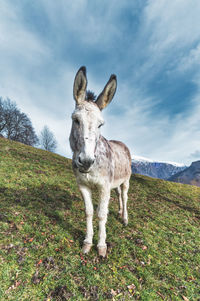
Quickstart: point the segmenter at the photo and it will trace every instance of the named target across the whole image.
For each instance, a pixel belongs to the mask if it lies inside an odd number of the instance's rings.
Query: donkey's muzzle
[[[81,155],[78,157],[78,161],[79,169],[81,172],[87,172],[94,163],[94,159],[88,158],[82,158]]]

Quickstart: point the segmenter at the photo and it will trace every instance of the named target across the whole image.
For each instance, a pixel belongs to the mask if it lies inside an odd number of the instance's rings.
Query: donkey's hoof
[[[105,258],[106,256],[107,251],[107,247],[106,246],[104,247],[98,247],[98,252],[99,256]]]
[[[92,246],[92,244],[88,243],[84,243],[83,247],[82,248],[83,255],[84,254],[90,253],[89,252]]]
[[[126,226],[128,225],[128,219],[124,219],[123,222],[125,227]]]

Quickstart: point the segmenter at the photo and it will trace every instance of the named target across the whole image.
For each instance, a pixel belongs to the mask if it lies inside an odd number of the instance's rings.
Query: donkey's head
[[[83,173],[89,172],[95,160],[95,152],[96,146],[100,136],[100,129],[104,122],[101,112],[111,101],[115,93],[117,85],[116,76],[112,75],[101,93],[95,102],[91,99],[86,100],[86,92],[87,84],[86,69],[85,67],[81,67],[76,74],[74,82],[73,93],[76,104],[75,110],[72,115],[72,127],[70,137],[70,145],[72,150],[74,154],[73,158],[73,162],[78,169]]]

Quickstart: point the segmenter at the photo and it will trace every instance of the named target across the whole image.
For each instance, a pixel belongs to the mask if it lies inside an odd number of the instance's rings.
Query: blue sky
[[[88,88],[99,94],[109,78],[110,74],[115,73],[118,79],[118,89],[113,101],[103,113],[106,122],[102,132],[106,138],[122,140],[129,146],[132,154],[162,161],[173,161],[188,164],[192,161],[200,159],[200,20],[200,1],[176,0],[172,1],[164,0],[143,1],[139,0],[110,1],[102,0],[91,1],[81,0],[72,1],[64,0],[53,1],[49,0],[32,1],[18,0],[0,0],[0,96],[10,98],[17,103],[18,107],[29,115],[37,132],[46,124],[54,132],[59,144],[57,152],[70,158],[71,154],[68,139],[71,126],[71,115],[74,105],[72,94],[72,89],[74,77],[79,67],[83,65],[87,66]]]

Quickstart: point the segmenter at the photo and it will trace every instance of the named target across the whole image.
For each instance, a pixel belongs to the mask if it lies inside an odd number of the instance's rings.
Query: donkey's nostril
[[[82,163],[81,159],[79,155],[78,160],[79,164],[82,165],[83,165],[83,161]]]

